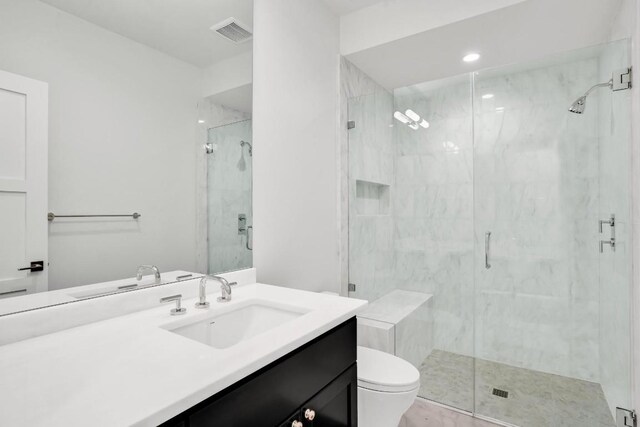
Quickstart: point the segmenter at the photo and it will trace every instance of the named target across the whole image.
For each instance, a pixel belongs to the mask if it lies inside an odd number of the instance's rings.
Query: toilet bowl
[[[390,354],[364,347],[358,346],[357,351],[358,375],[358,422],[361,427],[397,427],[403,414],[412,404],[417,396],[420,384],[420,378],[419,371],[407,361]]]

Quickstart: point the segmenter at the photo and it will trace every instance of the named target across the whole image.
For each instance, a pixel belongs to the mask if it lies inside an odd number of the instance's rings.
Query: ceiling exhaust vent
[[[242,43],[251,39],[253,35],[249,27],[232,17],[227,19],[212,26],[211,30],[225,38],[236,43]]]

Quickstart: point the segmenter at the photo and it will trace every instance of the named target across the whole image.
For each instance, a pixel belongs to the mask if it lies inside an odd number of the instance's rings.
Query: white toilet
[[[418,393],[420,384],[420,375],[418,370],[408,362],[394,355],[364,347],[358,346],[357,351],[358,375],[358,422],[361,427],[397,427],[403,414],[413,403]]]

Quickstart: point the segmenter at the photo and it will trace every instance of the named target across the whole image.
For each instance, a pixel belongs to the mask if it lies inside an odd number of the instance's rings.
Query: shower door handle
[[[250,230],[253,230],[253,226],[247,226],[246,229],[246,249],[252,251],[252,244],[251,247],[249,243],[250,239]]]
[[[488,231],[485,234],[485,269],[490,269],[491,267],[490,260],[489,262],[490,256],[490,245],[491,233],[492,232]]]

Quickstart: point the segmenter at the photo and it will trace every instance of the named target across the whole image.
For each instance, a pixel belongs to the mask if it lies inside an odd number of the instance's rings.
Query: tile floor
[[[417,399],[410,409],[404,415],[398,427],[497,427],[497,425],[448,409],[442,407],[421,399]]]
[[[424,398],[470,412],[474,411],[474,380],[476,393],[475,413],[523,427],[615,427],[615,422],[606,402],[601,386],[596,383],[525,369],[479,359],[475,360],[476,375],[474,379],[474,358],[438,350],[434,350],[425,360],[420,368],[422,383],[419,395]],[[509,392],[508,398],[504,398],[492,395],[495,387]]]

